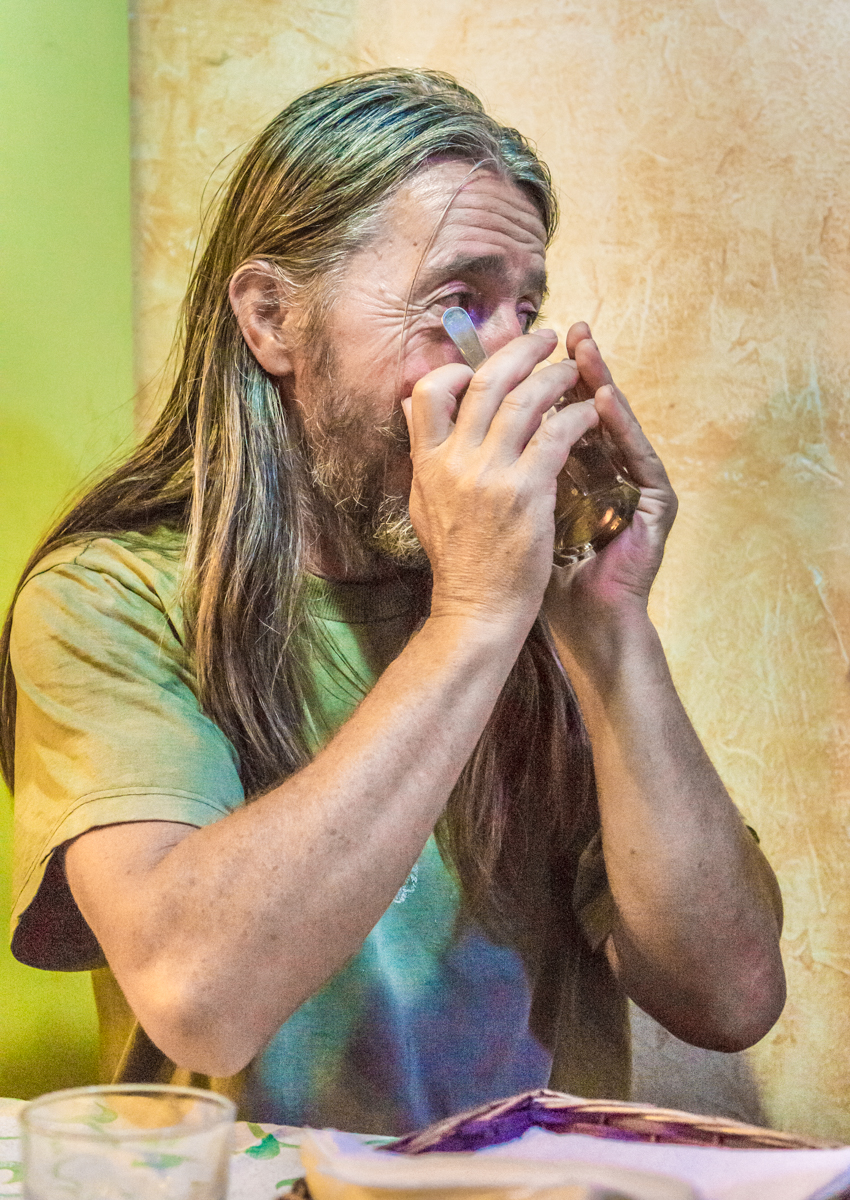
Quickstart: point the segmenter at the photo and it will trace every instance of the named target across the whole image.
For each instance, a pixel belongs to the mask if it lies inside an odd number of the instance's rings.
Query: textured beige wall
[[[586,317],[669,468],[683,503],[653,604],[687,706],[734,796],[753,824],[778,871],[786,899],[789,1002],[780,1024],[750,1056],[768,1118],[777,1125],[850,1140],[850,944],[850,866],[848,860],[850,582],[844,509],[848,475],[850,264],[850,11],[842,0],[562,0],[558,4],[495,0],[326,0],[320,5],[283,0],[136,0],[134,17],[139,380],[154,380],[166,354],[198,227],[199,197],[206,182],[221,178],[221,160],[298,92],[333,75],[385,64],[436,66],[454,73],[480,93],[492,110],[534,138],[560,184],[565,219],[551,258],[553,292],[547,319],[563,330],[575,318]],[[688,1057],[694,1095],[702,1096],[699,1062]]]

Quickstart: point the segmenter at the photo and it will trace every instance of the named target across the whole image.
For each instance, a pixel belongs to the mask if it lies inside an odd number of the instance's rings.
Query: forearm
[[[734,1049],[760,1038],[782,1010],[784,983],[778,943],[782,907],[773,873],[745,826],[703,749],[675,691],[659,639],[646,615],[635,611],[604,633],[596,630],[592,652],[577,657],[554,628],[557,646],[576,689],[593,746],[606,866],[618,915],[608,952],[629,995],[680,1037],[713,1048]]]
[[[235,1071],[252,1057],[277,1027],[347,961],[391,902],[421,850],[485,724],[521,644],[523,630],[495,632],[482,621],[431,618],[387,670],[344,727],[309,766],[265,796],[146,858],[135,855],[131,876],[125,872],[132,827],[94,831],[69,848],[67,867],[71,886],[133,1008],[155,1042],[177,1062],[217,1074]],[[107,907],[95,893],[108,881],[113,893]],[[113,868],[108,859],[112,847],[120,858]],[[120,888],[112,881],[123,870]]]
[[[158,1045],[184,1065],[219,1074],[243,1066],[286,1018],[344,964],[385,910],[416,859],[473,750],[541,604],[552,561],[552,512],[556,478],[573,443],[598,421],[592,404],[568,405],[541,425],[542,417],[576,381],[578,371],[569,361],[532,369],[553,351],[555,335],[536,333],[515,339],[470,379],[470,369],[450,362],[421,378],[404,404],[410,422],[412,474],[410,516],[433,570],[431,616],[324,751],[308,767],[266,796],[210,827],[185,834],[179,825],[136,833],[128,826],[89,832],[69,847],[66,862],[70,886],[141,1022]],[[509,391],[513,403],[499,407]]]

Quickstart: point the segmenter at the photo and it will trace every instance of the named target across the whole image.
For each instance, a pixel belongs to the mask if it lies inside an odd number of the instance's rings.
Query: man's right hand
[[[410,501],[411,520],[434,570],[431,616],[470,617],[521,626],[523,637],[537,616],[552,569],[556,481],[574,443],[599,420],[592,400],[571,404],[553,413],[548,410],[578,382],[578,370],[571,358],[533,370],[553,352],[558,341],[553,331],[541,330],[511,340],[474,372],[462,364],[448,364],[424,375],[403,405],[410,433],[413,479]]]

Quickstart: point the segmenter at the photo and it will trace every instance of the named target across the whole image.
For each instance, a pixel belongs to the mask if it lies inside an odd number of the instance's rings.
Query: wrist
[[[577,620],[574,614],[567,620],[560,614],[547,613],[551,634],[557,651],[567,673],[580,691],[591,690],[601,698],[608,697],[617,690],[619,680],[637,664],[666,663],[658,634],[643,605],[620,607],[614,614],[597,609],[583,620]]]
[[[421,633],[445,646],[445,653],[455,653],[472,660],[495,661],[503,659],[512,663],[522,647],[532,622],[527,627],[523,624],[505,619],[484,609],[464,608],[449,605],[433,607],[421,629]]]
[[[485,640],[510,643],[516,641],[518,647],[522,645],[532,626],[539,610],[539,603],[535,606],[529,603],[527,597],[501,597],[496,601],[465,595],[456,589],[441,587],[436,580],[432,592],[429,619],[442,622],[466,630],[471,637]]]
[[[398,657],[387,669],[379,682],[386,682],[400,673],[409,681],[420,703],[430,694],[449,696],[451,705],[459,704],[469,710],[459,724],[463,724],[480,703],[486,707],[482,728],[522,648],[523,638],[488,620],[465,614],[440,612],[429,614]]]

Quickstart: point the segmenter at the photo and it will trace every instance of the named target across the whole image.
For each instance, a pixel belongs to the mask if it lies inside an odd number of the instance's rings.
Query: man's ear
[[[283,377],[293,373],[292,351],[296,321],[296,314],[287,297],[285,281],[272,264],[262,260],[251,260],[238,268],[229,283],[229,300],[246,343],[262,367],[272,376]]]

